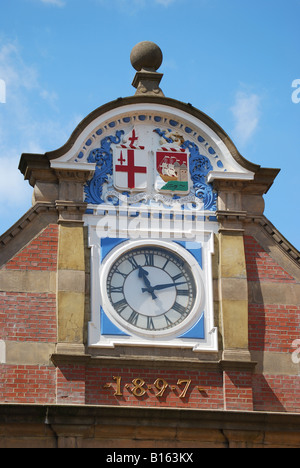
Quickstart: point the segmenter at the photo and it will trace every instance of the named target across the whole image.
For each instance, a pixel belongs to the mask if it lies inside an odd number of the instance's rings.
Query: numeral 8
[[[141,397],[146,394],[146,390],[143,388],[145,384],[145,382],[143,379],[137,378],[132,381],[134,388],[132,389],[132,393],[137,397]]]

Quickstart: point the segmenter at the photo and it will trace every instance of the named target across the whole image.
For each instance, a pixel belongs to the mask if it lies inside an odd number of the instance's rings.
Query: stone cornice
[[[4,233],[0,237],[0,249],[3,248],[23,231],[35,218],[42,214],[52,212],[56,212],[56,208],[54,203],[46,203],[40,202],[42,203],[37,203],[28,210],[24,216],[23,216],[12,226]]]
[[[250,360],[248,361],[236,358],[231,360],[223,359],[212,359],[206,360],[202,359],[170,358],[159,356],[155,357],[137,356],[101,356],[86,354],[59,354],[55,353],[50,357],[55,366],[59,366],[65,364],[73,364],[91,366],[104,366],[108,368],[124,367],[125,366],[135,368],[146,368],[175,369],[197,370],[202,369],[208,371],[214,371],[219,372],[226,370],[246,371],[253,372],[257,363]]]
[[[299,266],[300,264],[300,252],[279,232],[276,228],[265,216],[262,216],[257,220],[259,224],[268,235],[268,236],[272,238],[275,243],[279,246],[281,250]]]

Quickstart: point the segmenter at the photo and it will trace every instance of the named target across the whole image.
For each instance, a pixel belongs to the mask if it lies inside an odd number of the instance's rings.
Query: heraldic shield
[[[114,173],[114,186],[120,190],[142,191],[147,188],[148,170],[148,152],[144,146],[135,146],[138,139],[136,136],[135,130],[132,130],[132,135],[128,140],[127,144],[123,144],[116,147],[113,155]]]
[[[188,155],[185,151],[163,148],[156,152],[156,169],[157,173],[156,182],[156,190],[163,193],[170,193],[174,194],[185,195],[189,193],[189,170],[188,166],[189,160]]]

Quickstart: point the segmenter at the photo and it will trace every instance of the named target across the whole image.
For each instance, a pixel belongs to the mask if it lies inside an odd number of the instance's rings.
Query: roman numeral
[[[172,278],[174,282],[178,280],[179,279],[185,275],[182,273],[180,273],[175,276],[173,277]]]
[[[176,302],[175,303],[172,308],[174,310],[182,315],[183,315],[187,312],[186,311],[185,307],[181,305]]]
[[[177,295],[182,296],[189,296],[189,290],[177,289]]]
[[[127,274],[121,272],[117,269],[115,272],[115,273],[120,275],[124,278],[127,278]]]
[[[173,325],[173,322],[166,316],[168,315],[163,316],[165,317],[167,324],[168,327]]]
[[[136,261],[134,257],[129,257],[128,260],[133,268],[133,270],[137,269],[139,266]]]
[[[156,329],[155,328],[154,324],[153,319],[152,317],[147,317],[147,329],[152,330]]]
[[[137,324],[138,319],[139,315],[137,312],[133,311],[131,315],[128,320],[129,323],[136,326]]]
[[[123,293],[123,286],[111,286],[110,291],[112,293]]]
[[[145,266],[154,266],[154,254],[152,253],[147,253],[149,254],[145,254]]]
[[[126,300],[125,298],[123,299],[118,302],[113,304],[114,307],[116,311],[120,314],[125,310],[128,305]]]

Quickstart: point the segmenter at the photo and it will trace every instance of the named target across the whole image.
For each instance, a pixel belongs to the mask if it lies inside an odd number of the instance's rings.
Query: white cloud
[[[56,149],[66,142],[72,132],[81,119],[81,116],[76,116],[68,123],[59,121],[59,98],[55,91],[46,89],[41,82],[37,68],[24,62],[19,44],[7,41],[5,44],[0,38],[0,77],[6,84],[6,102],[0,105],[0,235],[31,207],[32,189],[18,169],[21,153],[42,153]]]
[[[2,79],[0,79],[0,103],[4,104],[6,101],[6,84],[4,80]]]
[[[254,134],[257,128],[259,122],[260,114],[260,109],[261,99],[258,94],[243,92],[245,91],[237,91],[235,98],[235,103],[231,110],[233,114],[235,121],[235,127],[233,131],[233,135],[236,139],[239,144],[243,146],[249,141]]]

